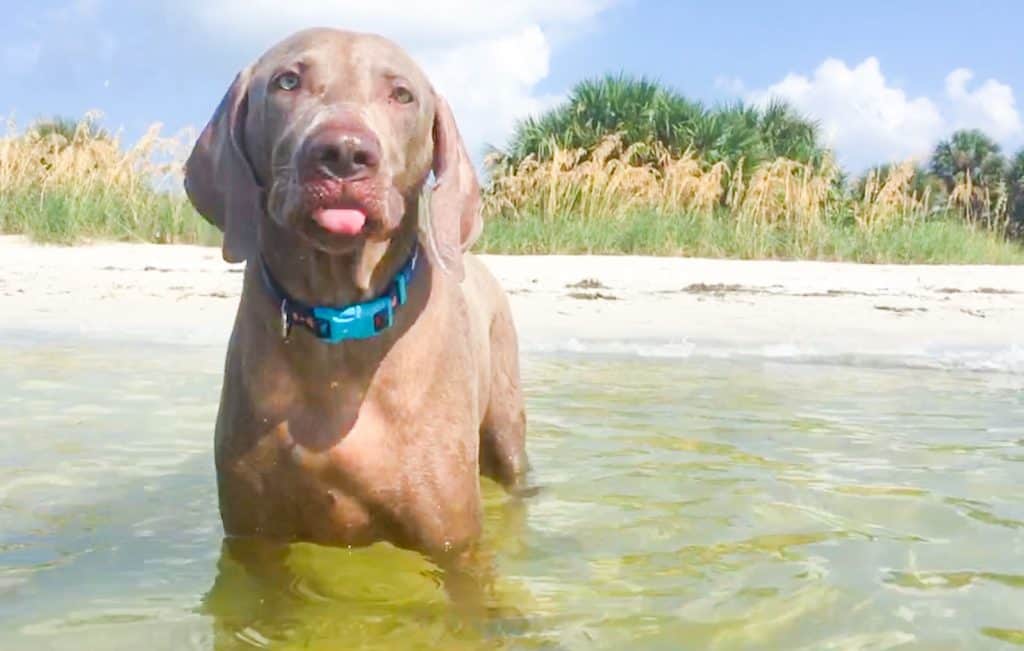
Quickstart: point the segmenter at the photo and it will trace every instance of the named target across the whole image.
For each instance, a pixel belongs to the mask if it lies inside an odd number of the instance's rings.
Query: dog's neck
[[[248,329],[264,339],[265,346],[252,349],[295,368],[293,376],[300,380],[308,398],[322,396],[336,407],[356,409],[364,394],[359,391],[339,393],[334,387],[365,386],[394,344],[420,318],[433,292],[435,273],[427,255],[420,255],[407,289],[407,302],[395,309],[393,325],[370,338],[347,340],[334,344],[320,340],[305,328],[295,326],[287,336],[283,333],[280,308],[263,282],[259,265],[250,263],[246,271],[246,290],[242,302]],[[260,247],[263,262],[278,284],[290,298],[312,306],[342,307],[374,298],[386,290],[418,244],[418,230],[415,220],[406,220],[394,237],[380,244],[371,243],[350,255],[333,256],[313,248],[286,230],[261,232],[261,236],[278,237],[271,246]]]
[[[341,307],[375,298],[383,293],[409,258],[418,241],[415,220],[405,220],[402,227],[391,239],[380,241],[367,240],[357,249],[345,254],[331,254],[312,247],[289,229],[280,227],[268,219],[263,224],[262,238],[273,239],[273,246],[261,246],[261,256],[274,278],[290,297],[308,305]]]

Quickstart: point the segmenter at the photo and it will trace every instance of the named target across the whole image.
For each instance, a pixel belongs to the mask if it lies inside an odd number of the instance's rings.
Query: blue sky
[[[933,143],[959,127],[979,127],[993,134],[1009,151],[1024,146],[1024,129],[1015,96],[1024,86],[1019,26],[1024,25],[1024,2],[988,0],[984,3],[886,2],[677,2],[650,0],[513,0],[503,3],[461,0],[418,1],[278,0],[47,0],[37,3],[3,1],[0,28],[0,60],[6,82],[0,92],[0,113],[14,115],[20,124],[51,114],[76,115],[98,108],[108,128],[123,127],[126,140],[137,138],[152,121],[165,123],[165,133],[203,124],[237,70],[280,37],[300,27],[321,24],[376,31],[395,38],[412,52],[452,103],[469,145],[479,152],[486,142],[502,142],[517,119],[555,104],[579,78],[618,71],[652,76],[704,102],[785,97],[820,122],[843,163],[855,169],[880,160],[926,155]]]

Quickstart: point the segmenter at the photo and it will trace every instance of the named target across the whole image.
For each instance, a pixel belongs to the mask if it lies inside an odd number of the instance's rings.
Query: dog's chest
[[[442,539],[451,531],[459,531],[476,526],[475,500],[478,493],[478,436],[468,419],[463,423],[437,414],[423,413],[420,420],[392,417],[373,402],[362,405],[354,419],[328,414],[309,408],[290,410],[295,416],[270,423],[256,438],[257,443],[222,460],[223,482],[233,487],[221,493],[226,526],[246,529],[235,533],[340,545],[362,545],[381,540],[417,546],[432,538]],[[233,512],[245,517],[231,518]]]

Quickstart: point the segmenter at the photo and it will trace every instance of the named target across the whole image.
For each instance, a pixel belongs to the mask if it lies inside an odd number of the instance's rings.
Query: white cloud
[[[457,116],[464,139],[479,153],[483,144],[502,145],[518,119],[539,113],[556,103],[559,97],[535,94],[532,89],[548,75],[551,49],[544,32],[535,25],[524,28],[520,32],[428,51],[420,57],[420,61],[436,88],[449,99]]]
[[[422,65],[435,85],[450,101],[468,146],[479,156],[485,144],[503,144],[516,120],[549,107],[557,98],[539,94],[535,88],[548,74],[552,53],[551,34],[580,28],[618,0],[523,0],[490,3],[477,0],[390,0],[383,2],[340,0],[292,0],[286,6],[274,0],[189,0],[175,10],[186,10],[198,19],[198,24],[220,39],[231,39],[238,45],[260,50],[290,33],[303,28],[320,25],[380,33],[401,43]]]
[[[952,71],[945,80],[945,96],[937,99],[921,96],[913,97],[884,76],[878,58],[870,57],[852,67],[839,59],[828,58],[809,76],[792,73],[770,87],[745,93],[746,99],[763,104],[773,97],[784,99],[809,116],[820,121],[826,141],[835,149],[842,163],[857,170],[882,161],[927,157],[938,140],[949,135],[956,128],[979,127],[1005,143],[1018,139],[1024,132],[1011,87],[989,78],[974,90],[966,88],[974,73],[963,68]],[[742,92],[743,84],[738,80],[729,80],[729,87],[723,82],[719,88],[733,87]]]
[[[1022,130],[1021,118],[1016,108],[1012,87],[989,78],[973,91],[968,90],[967,85],[974,77],[974,72],[966,68],[957,68],[946,77],[945,83],[946,93],[952,104],[953,122],[956,128],[979,128],[999,140],[1009,139],[1018,136]]]
[[[807,115],[820,121],[826,141],[835,148],[842,162],[854,168],[861,168],[879,161],[926,155],[938,137],[944,133],[946,125],[936,104],[926,97],[909,97],[902,89],[892,86],[886,79],[876,58],[871,57],[852,68],[838,59],[826,59],[815,71],[812,78],[793,73],[766,89],[752,92],[747,97],[756,102],[764,102],[773,97],[785,99]]]

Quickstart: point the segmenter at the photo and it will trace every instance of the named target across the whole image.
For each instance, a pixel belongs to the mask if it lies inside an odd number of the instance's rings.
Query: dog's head
[[[471,245],[481,229],[479,184],[447,102],[435,92],[419,67],[396,44],[377,36],[326,29],[301,31],[278,44],[238,75],[199,138],[186,164],[185,189],[197,211],[224,231],[224,258],[238,262],[255,254],[259,245],[258,227],[263,217],[296,233],[308,245],[333,255],[351,254],[370,241],[388,241],[407,220],[416,220],[419,196],[432,170],[435,180],[430,199],[429,241],[441,265],[461,277],[463,251]]]

